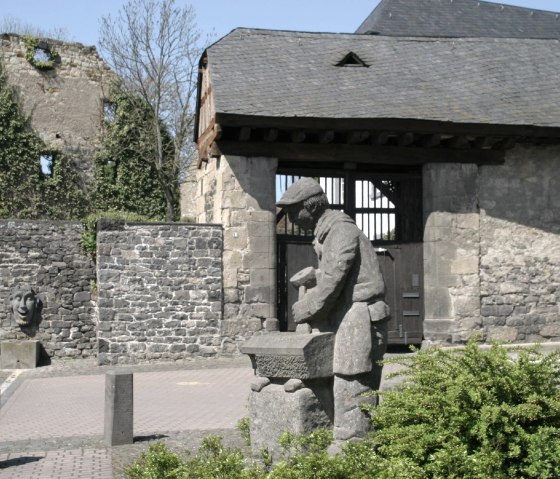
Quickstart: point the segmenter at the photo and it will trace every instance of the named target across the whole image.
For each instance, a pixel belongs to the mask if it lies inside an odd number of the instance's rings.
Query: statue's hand
[[[304,302],[300,300],[293,304],[292,309],[293,318],[295,323],[302,323],[307,321],[308,315],[307,308],[305,308]]]

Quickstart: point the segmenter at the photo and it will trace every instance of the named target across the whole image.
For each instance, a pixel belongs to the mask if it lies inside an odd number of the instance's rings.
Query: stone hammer
[[[300,301],[305,294],[307,290],[312,288],[316,286],[317,282],[316,268],[310,266],[305,268],[301,270],[295,274],[290,278],[290,284],[295,287],[298,291],[298,298]]]

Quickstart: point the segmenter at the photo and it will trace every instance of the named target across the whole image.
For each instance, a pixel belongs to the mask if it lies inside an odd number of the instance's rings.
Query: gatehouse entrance
[[[420,168],[406,168],[392,171],[384,170],[334,170],[303,168],[279,168],[276,178],[276,195],[277,201],[292,183],[303,177],[312,177],[320,183],[328,197],[332,208],[342,210],[352,217],[376,249],[386,286],[386,301],[391,309],[391,319],[389,325],[389,344],[420,344],[423,336],[423,272],[422,239],[423,231],[422,208],[422,177]],[[297,299],[298,292],[289,283],[289,278],[298,271],[307,266],[317,266],[316,256],[312,248],[313,231],[300,231],[297,226],[290,223],[283,210],[279,210],[277,216],[278,317],[282,331],[295,331],[295,325],[290,308]]]

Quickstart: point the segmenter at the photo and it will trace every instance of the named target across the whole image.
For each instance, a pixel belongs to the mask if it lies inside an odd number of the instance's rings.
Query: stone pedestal
[[[27,340],[25,341],[4,341],[0,342],[0,369],[27,369],[36,368],[40,357],[40,345],[38,340]]]
[[[273,452],[278,450],[278,439],[283,432],[290,432],[296,434],[308,434],[319,428],[331,428],[333,419],[332,372],[334,341],[334,333],[315,333],[309,334],[287,333],[273,333],[265,335],[254,336],[240,348],[241,352],[250,355],[257,377],[251,386],[252,391],[249,397],[250,430],[252,446],[255,453],[264,447]]]
[[[300,389],[292,391],[283,384],[279,383],[271,383],[259,391],[251,391],[249,398],[251,444],[254,452],[266,447],[272,454],[279,449],[278,440],[282,433],[288,431],[295,434],[310,434],[315,428],[332,428],[332,420],[328,413],[327,409],[333,409],[321,401],[330,389],[330,384],[316,385],[302,384]]]

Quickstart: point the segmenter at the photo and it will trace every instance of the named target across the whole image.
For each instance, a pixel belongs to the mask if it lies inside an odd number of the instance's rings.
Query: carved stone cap
[[[292,333],[274,333],[252,337],[240,348],[241,352],[250,356],[257,375],[262,377],[275,378],[308,379],[332,377],[334,342],[334,333],[321,333],[304,334]]]

